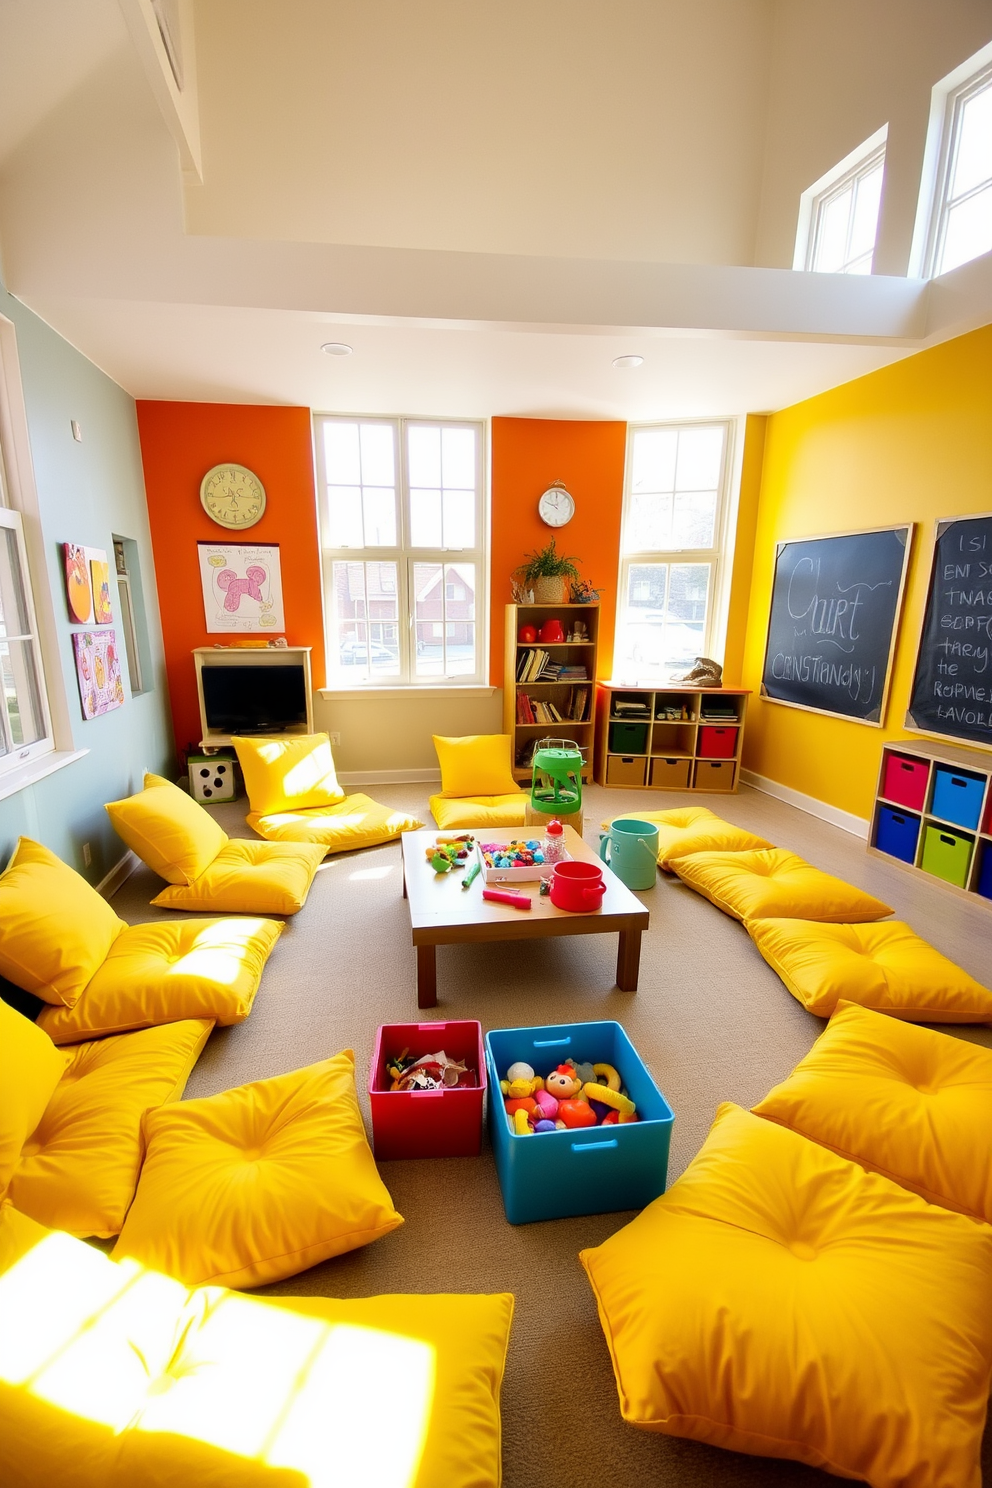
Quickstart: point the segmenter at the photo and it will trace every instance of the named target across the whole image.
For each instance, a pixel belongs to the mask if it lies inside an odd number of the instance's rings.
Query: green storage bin
[[[611,722],[609,730],[609,752],[629,755],[646,753],[647,744],[648,724],[644,722]]]
[[[924,844],[921,865],[924,870],[961,888],[966,887],[975,840],[942,827],[928,825],[925,830]]]

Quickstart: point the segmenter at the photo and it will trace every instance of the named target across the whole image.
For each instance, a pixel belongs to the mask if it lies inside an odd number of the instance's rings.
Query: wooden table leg
[[[616,983],[621,990],[633,992],[637,990],[641,939],[642,931],[638,928],[620,931],[619,938]]]
[[[416,946],[417,964],[417,983],[418,1007],[423,1008],[434,1007],[437,1003],[436,961],[436,947],[432,945]],[[635,987],[636,985],[636,966],[635,968]]]

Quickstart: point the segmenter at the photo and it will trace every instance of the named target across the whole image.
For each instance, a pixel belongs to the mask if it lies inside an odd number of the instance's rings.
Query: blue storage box
[[[888,807],[880,807],[876,832],[875,845],[877,849],[905,862],[912,864],[915,858],[920,826],[920,818],[909,813],[898,811]]]
[[[977,885],[977,892],[984,897],[992,900],[992,844],[985,842]]]
[[[935,782],[930,813],[944,821],[973,830],[978,828],[985,787],[985,779],[944,765],[937,765],[935,769]]]
[[[640,1209],[665,1192],[673,1113],[619,1022],[607,1021],[567,1025],[489,1031],[485,1038],[489,1093],[489,1129],[506,1217],[513,1224],[597,1213]],[[512,1131],[500,1099],[499,1082],[513,1062],[526,1061],[542,1077],[568,1058],[583,1062],[607,1062],[615,1067],[641,1118],[638,1122],[521,1136]]]

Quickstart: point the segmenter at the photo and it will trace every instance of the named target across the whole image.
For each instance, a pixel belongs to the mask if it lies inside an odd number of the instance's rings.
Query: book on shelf
[[[524,724],[532,723],[536,721],[531,700],[528,695],[524,693],[520,693],[517,697],[517,724]]]
[[[586,714],[590,690],[588,686],[576,686],[571,689],[567,699],[565,716],[568,721],[585,722]]]

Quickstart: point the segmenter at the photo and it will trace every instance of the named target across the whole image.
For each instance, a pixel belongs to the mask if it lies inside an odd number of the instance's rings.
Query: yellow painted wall
[[[735,687],[744,686],[742,678],[756,534],[761,488],[764,451],[768,419],[766,415],[748,415],[745,422],[744,441],[728,618],[726,643],[723,660],[725,685]]]
[[[742,682],[753,690],[744,755],[745,768],[861,817],[869,817],[883,738],[902,737],[927,589],[937,518],[992,511],[992,326],[988,326],[770,416],[767,427]],[[777,541],[908,522],[917,523],[883,729],[803,711],[758,699]]]

